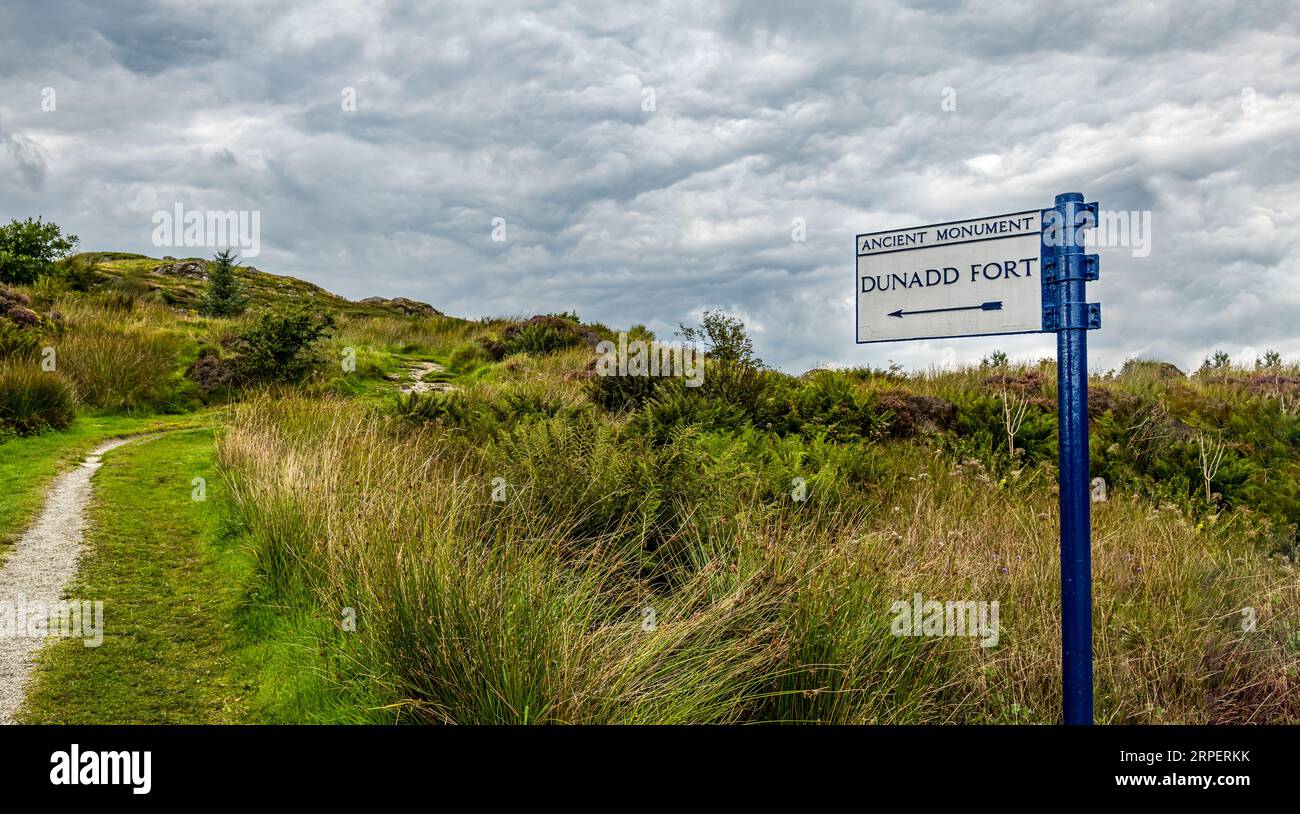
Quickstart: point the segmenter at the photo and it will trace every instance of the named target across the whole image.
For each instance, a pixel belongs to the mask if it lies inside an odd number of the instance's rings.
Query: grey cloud
[[[46,173],[46,163],[37,145],[21,133],[7,133],[0,123],[0,144],[4,145],[5,155],[12,171],[31,189],[38,190],[43,184]]]
[[[136,0],[119,6],[54,0],[0,11],[1,217],[43,214],[80,233],[84,246],[158,253],[149,243],[151,212],[173,205],[263,212],[263,269],[302,276],[349,296],[405,294],[467,316],[569,309],[619,327],[643,321],[664,335],[708,307],[725,306],[751,321],[761,356],[791,372],[821,364],[931,364],[976,359],[996,346],[1026,356],[1051,355],[1051,336],[853,347],[852,236],[857,232],[1048,205],[1055,193],[1079,189],[1109,208],[1153,211],[1156,243],[1150,258],[1103,248],[1103,330],[1093,335],[1094,366],[1116,366],[1131,354],[1158,354],[1186,367],[1211,348],[1271,347],[1300,356],[1292,315],[1300,298],[1295,200],[1300,189],[1300,90],[1294,77],[1300,42],[1286,4],[1154,3],[1060,6],[1017,3],[979,9],[956,2],[633,4],[228,3],[198,6]],[[39,111],[40,88],[59,90],[58,113]],[[493,217],[507,219],[509,242],[491,242]],[[795,217],[807,223],[807,243],[789,240]],[[344,87],[356,89],[358,111],[340,109]],[[939,108],[944,88],[956,90],[957,112]],[[642,89],[654,88],[657,109],[642,110]],[[1244,88],[1255,89],[1257,108],[1242,107]]]

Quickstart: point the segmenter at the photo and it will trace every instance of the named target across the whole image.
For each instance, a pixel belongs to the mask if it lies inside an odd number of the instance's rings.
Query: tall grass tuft
[[[82,330],[69,332],[55,344],[58,369],[73,381],[83,402],[93,407],[134,411],[163,409],[174,396],[174,377],[178,368],[181,343],[175,333],[143,326],[118,327],[105,325],[94,331]]]
[[[19,435],[31,434],[49,429],[61,429],[70,425],[75,415],[76,398],[73,388],[66,379],[56,373],[41,370],[38,364],[29,360],[0,361],[0,436],[6,431]]]

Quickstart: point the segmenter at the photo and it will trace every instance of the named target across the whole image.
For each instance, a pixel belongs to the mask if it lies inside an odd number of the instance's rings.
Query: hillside
[[[110,286],[146,293],[156,293],[165,303],[180,308],[197,309],[202,303],[208,260],[204,258],[151,258],[141,255],[113,252],[78,254],[72,261],[92,262]],[[321,307],[356,316],[387,316],[395,313],[411,315],[441,315],[433,306],[409,300],[391,301],[371,298],[358,302],[348,300],[303,280],[265,272],[243,263],[236,272],[253,305],[267,305],[280,300],[307,300]]]
[[[217,719],[253,721],[1039,723],[1060,719],[1054,364],[990,357],[981,365],[946,371],[818,370],[792,377],[763,367],[739,322],[713,313],[688,337],[708,352],[698,388],[672,376],[599,375],[597,342],[619,332],[569,314],[467,321],[410,306],[348,301],[301,280],[240,268],[249,309],[235,317],[202,316],[204,282],[174,260],[92,253],[74,262],[98,267],[83,291],[51,277],[0,291],[0,477],[18,483],[0,514],[14,530],[29,524],[51,474],[106,436],[151,430],[166,437],[105,460],[108,503],[91,507],[101,532],[84,574],[92,589],[138,609],[138,630],[171,623],[157,609],[183,596],[196,623],[90,650],[68,641],[51,648],[24,713],[25,721],[98,721],[106,697],[117,720]],[[1277,357],[1243,368],[1220,356],[1190,376],[1160,361],[1134,360],[1089,382],[1093,476],[1105,479],[1106,501],[1094,503],[1095,640],[1100,722],[1300,722],[1300,579],[1296,564],[1300,498],[1300,368]],[[986,637],[899,634],[897,614],[913,601],[998,603],[998,629]],[[170,665],[148,679],[185,714],[146,702],[148,688],[120,681],[144,664]],[[212,672],[195,696],[161,688],[199,664]],[[155,533],[147,512],[165,504],[172,532]],[[202,505],[190,499],[196,476],[206,485]],[[45,348],[54,348],[55,371],[40,370]],[[655,338],[638,326],[629,339]]]

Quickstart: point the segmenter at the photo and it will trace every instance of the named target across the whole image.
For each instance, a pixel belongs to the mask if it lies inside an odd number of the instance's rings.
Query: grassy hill
[[[199,523],[215,551],[250,550],[255,564],[226,576],[244,604],[228,622],[255,656],[208,641],[177,656],[219,650],[247,697],[226,700],[263,720],[411,720],[433,722],[1051,722],[1060,718],[1054,364],[1002,361],[948,371],[820,370],[793,377],[763,367],[745,355],[742,330],[711,352],[700,388],[678,379],[596,376],[594,342],[615,332],[568,315],[472,321],[341,299],[308,283],[244,268],[238,274],[253,302],[244,316],[201,316],[202,280],[157,269],[169,260],[100,254],[98,281],[78,292],[49,281],[9,289],[14,337],[0,366],[0,412],[11,436],[42,429],[13,417],[56,380],[69,390],[71,430],[47,429],[70,435],[94,416],[198,415],[211,425],[222,523]],[[1134,361],[1090,380],[1093,475],[1106,480],[1108,500],[1094,504],[1095,635],[1098,719],[1104,722],[1300,722],[1300,574],[1296,566],[1300,488],[1300,370],[1278,359],[1244,368],[1220,357],[1190,377],[1159,361]],[[965,636],[898,635],[898,602],[998,602],[997,641]],[[302,302],[332,319],[320,339],[307,343],[305,375],[290,379],[256,360],[261,340],[286,326],[267,317]],[[43,346],[57,350],[57,372],[36,374]],[[147,477],[122,478],[115,490],[162,488]],[[49,707],[29,710],[29,720],[58,719]],[[286,673],[315,677],[301,694]],[[207,464],[194,434],[185,453]],[[2,455],[31,438],[0,441]]]
[[[84,262],[93,263],[108,287],[152,295],[172,306],[185,309],[199,309],[204,295],[204,279],[196,269],[207,266],[208,260],[203,258],[172,258],[158,259],[135,254],[111,252],[99,252],[77,255]],[[376,317],[389,316],[399,309],[378,304],[351,301],[313,284],[296,278],[271,274],[244,263],[237,269],[237,276],[253,307],[266,306],[282,300],[307,301],[319,307],[358,317],[372,316]]]

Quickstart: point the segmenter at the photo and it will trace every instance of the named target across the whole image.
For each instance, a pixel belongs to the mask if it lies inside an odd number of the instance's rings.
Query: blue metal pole
[[[1089,314],[1085,289],[1087,266],[1080,229],[1086,212],[1083,194],[1069,193],[1056,196],[1055,207],[1061,227],[1055,253],[1057,324],[1059,452],[1059,498],[1061,537],[1062,638],[1064,723],[1068,725],[1093,724],[1092,637],[1089,448],[1087,404],[1087,337]]]

